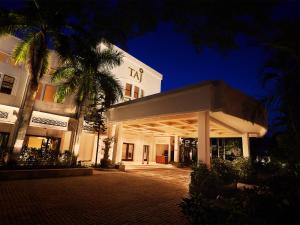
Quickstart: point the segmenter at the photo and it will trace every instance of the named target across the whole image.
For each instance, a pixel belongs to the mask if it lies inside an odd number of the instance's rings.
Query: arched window
[[[13,87],[15,80],[15,78],[11,76],[4,74],[0,74],[0,93],[11,94],[12,92]]]

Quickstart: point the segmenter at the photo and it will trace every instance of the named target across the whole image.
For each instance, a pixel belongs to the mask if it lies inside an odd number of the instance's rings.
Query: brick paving
[[[114,224],[126,224],[130,225],[139,224],[188,224],[187,220],[180,211],[178,205],[183,197],[187,195],[189,176],[189,171],[174,169],[155,169],[151,170],[132,170],[126,173],[118,172],[97,171],[93,176],[43,179],[31,180],[5,181],[0,181],[0,225],[18,225],[45,224],[58,225],[62,224],[66,225],[79,224],[86,225],[103,224],[107,225]]]

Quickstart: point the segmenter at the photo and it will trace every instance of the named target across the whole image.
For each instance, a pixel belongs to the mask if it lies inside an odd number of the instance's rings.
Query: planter
[[[119,170],[123,172],[125,172],[125,165],[119,165]]]
[[[9,180],[30,179],[51,178],[63,177],[80,176],[89,176],[93,174],[93,169],[91,168],[70,168],[64,169],[66,168],[62,169],[41,169],[21,170],[1,170],[0,173],[0,180]]]

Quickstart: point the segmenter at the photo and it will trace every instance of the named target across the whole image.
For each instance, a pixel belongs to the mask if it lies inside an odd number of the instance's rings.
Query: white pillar
[[[153,161],[154,162],[156,163],[156,155],[157,157],[156,148],[156,140],[154,136],[153,137],[153,149],[152,147],[153,151],[153,159],[152,157]]]
[[[169,139],[168,148],[168,164],[171,160],[171,144],[172,138],[170,135]]]
[[[110,124],[112,125],[108,126],[107,134],[108,138],[115,138],[116,132],[116,124]],[[113,161],[114,149],[114,140],[111,144],[109,152],[109,159]]]
[[[179,138],[180,137],[176,136],[174,138],[174,162],[179,162]]]
[[[113,160],[112,158],[113,163],[118,163],[122,161],[122,154],[123,136],[123,128],[122,123],[120,123],[116,125],[114,140],[113,153]]]
[[[205,111],[206,112],[199,112],[198,115],[198,148],[197,152],[198,162],[200,161],[206,164],[207,164],[208,167],[210,167],[210,145],[209,126],[209,112]]]
[[[248,133],[246,133],[242,135],[242,140],[243,156],[244,158],[248,158],[250,155],[249,139],[249,137]]]

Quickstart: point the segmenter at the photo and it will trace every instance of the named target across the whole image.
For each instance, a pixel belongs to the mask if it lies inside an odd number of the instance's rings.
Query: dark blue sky
[[[259,82],[260,71],[263,64],[265,55],[262,49],[256,47],[252,47],[242,44],[241,49],[229,51],[226,55],[214,49],[206,49],[202,52],[196,52],[194,46],[190,44],[186,35],[181,33],[174,32],[171,24],[161,24],[156,31],[146,34],[141,37],[133,39],[128,42],[128,52],[145,63],[163,74],[164,78],[162,85],[162,90],[164,91],[184,86],[205,80],[211,80],[218,79],[223,80],[228,84],[252,96],[257,97],[264,95],[264,91]]]

